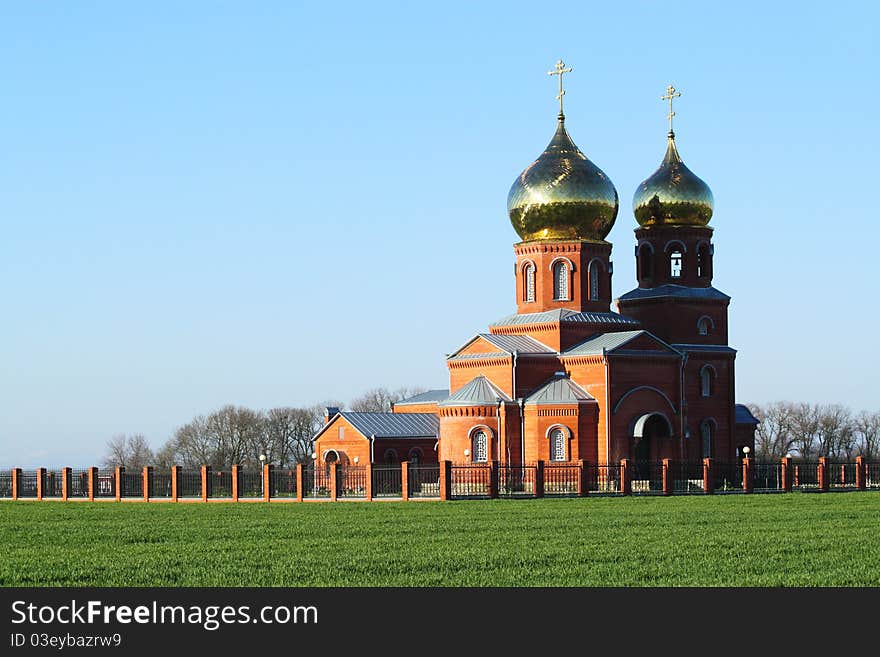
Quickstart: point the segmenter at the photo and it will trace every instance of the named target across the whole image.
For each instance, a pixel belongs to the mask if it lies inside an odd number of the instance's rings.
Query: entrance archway
[[[645,414],[637,418],[633,426],[633,448],[632,452],[634,463],[634,479],[648,479],[650,475],[650,462],[660,460],[663,439],[668,439],[672,434],[672,427],[668,419],[663,413],[654,412]]]

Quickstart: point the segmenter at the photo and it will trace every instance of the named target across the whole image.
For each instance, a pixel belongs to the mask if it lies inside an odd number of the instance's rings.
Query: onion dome
[[[548,146],[538,158],[518,176],[511,187],[508,196],[508,211],[512,225],[523,241],[565,239],[588,241],[602,241],[613,227],[619,207],[617,191],[609,178],[578,149],[565,129],[564,116],[560,112],[557,130]]]
[[[640,226],[647,227],[658,225],[677,226],[707,226],[713,213],[713,195],[707,184],[686,167],[680,157],[675,144],[674,132],[670,131],[667,150],[663,161],[657,170],[637,188],[633,200],[633,211]]]

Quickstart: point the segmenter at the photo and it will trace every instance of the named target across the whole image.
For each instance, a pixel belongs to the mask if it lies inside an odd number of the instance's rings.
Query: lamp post
[[[468,460],[469,460],[470,453],[471,453],[469,449],[466,448],[464,451],[464,455],[467,461]]]
[[[261,465],[261,491],[265,500],[266,489],[267,483],[265,479],[265,464],[267,457],[265,453],[260,453],[259,458]]]
[[[312,470],[313,474],[312,478],[313,488],[313,496],[317,496],[317,460],[317,453],[312,451],[311,457],[313,461],[313,465]]]

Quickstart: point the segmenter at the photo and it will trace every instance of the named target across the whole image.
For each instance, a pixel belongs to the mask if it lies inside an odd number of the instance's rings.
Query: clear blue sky
[[[113,433],[143,432],[156,447],[189,419],[228,403],[260,408],[350,399],[374,385],[447,387],[444,355],[515,308],[512,273],[514,234],[506,214],[506,195],[515,176],[541,152],[555,129],[555,80],[545,74],[560,56],[575,69],[566,81],[568,128],[577,145],[612,178],[622,201],[612,233],[615,297],[634,287],[632,192],[658,165],[665,149],[666,109],[659,98],[670,81],[682,91],[675,125],[682,158],[714,190],[717,287],[732,296],[730,342],[737,350],[738,401],[804,400],[880,410],[876,329],[878,138],[878,11],[874,3],[563,3],[422,3],[162,2],[4,3],[0,9],[0,274],[4,318],[0,326],[0,466],[83,465],[97,461]]]

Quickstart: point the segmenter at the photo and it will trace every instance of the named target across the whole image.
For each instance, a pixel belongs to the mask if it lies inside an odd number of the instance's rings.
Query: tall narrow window
[[[525,302],[535,302],[535,265],[531,263],[528,263],[525,268],[524,276],[525,292]]]
[[[550,461],[566,461],[566,439],[565,432],[560,428],[555,428],[550,434]]]
[[[488,459],[488,453],[487,436],[484,430],[477,430],[472,437],[472,460],[475,462],[486,462]]]
[[[589,278],[590,300],[599,300],[599,263],[595,260],[590,263],[588,272],[589,274]]]
[[[566,262],[557,262],[553,267],[554,293],[554,300],[569,300],[569,270]]]
[[[703,397],[710,397],[712,394],[712,384],[713,372],[711,368],[706,365],[701,371],[701,393]]]
[[[387,449],[384,453],[383,460],[386,465],[393,465],[397,464],[399,460],[396,450],[392,449]]]
[[[702,454],[703,458],[712,458],[712,424],[708,421],[702,421],[701,426]]]
[[[670,274],[672,278],[680,278],[682,274],[682,264],[683,264],[681,251],[675,250],[670,254]]]
[[[653,276],[653,254],[650,246],[646,243],[641,246],[639,253],[639,261],[640,277],[641,279],[650,280]]]
[[[697,252],[697,273],[699,278],[705,278],[710,276],[710,257],[711,257],[709,245],[704,243],[699,248]]]
[[[697,327],[698,329],[698,334],[701,336],[707,336],[709,333],[709,319],[706,317],[701,317],[698,321]]]
[[[420,464],[422,460],[422,453],[419,448],[413,447],[409,452],[409,460],[411,464],[416,465]]]

